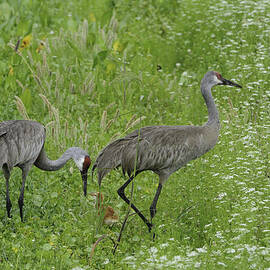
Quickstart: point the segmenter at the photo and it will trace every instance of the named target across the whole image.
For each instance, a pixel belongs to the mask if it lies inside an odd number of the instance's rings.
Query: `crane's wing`
[[[107,174],[113,169],[114,169],[120,166],[121,164],[122,151],[125,146],[129,140],[129,139],[122,138],[114,141],[106,146],[105,148],[101,150],[93,166],[92,171],[92,175],[94,171],[97,167],[98,178],[98,182],[100,186],[103,177]]]
[[[204,144],[203,131],[201,127],[193,126],[154,126],[152,127],[148,127],[140,130],[137,137],[130,140],[122,151],[122,158],[121,163],[124,175],[126,172],[129,176],[146,170],[151,170],[160,175],[160,174],[169,175],[180,168],[191,160],[196,158],[206,152],[207,148]]]
[[[115,141],[106,146],[99,154],[97,159],[93,167],[92,172],[97,168],[98,172],[98,182],[101,183],[103,177],[113,169],[121,166],[124,174],[126,173],[130,176],[145,170],[151,170],[158,174],[164,174],[169,175],[180,168],[191,160],[196,158],[208,151],[214,145],[208,142],[207,136],[211,139],[205,132],[204,128],[199,126],[147,126],[136,130],[122,138]]]
[[[0,137],[5,134],[8,133],[4,130],[0,130]]]
[[[14,124],[15,120],[11,120],[9,121],[5,121],[0,123],[0,136],[1,136],[7,133],[12,125]]]
[[[125,136],[124,138],[118,139],[109,144],[103,149],[100,152],[93,166],[92,171],[92,175],[94,171],[97,168],[98,178],[98,183],[101,184],[102,179],[113,169],[117,168],[122,165],[122,153],[124,149],[128,146],[130,142],[134,142],[138,140],[142,140],[144,138],[148,137],[148,134],[150,134],[161,127],[166,127],[164,126],[148,126],[138,129]]]
[[[27,164],[27,162],[32,163],[35,161],[41,150],[44,144],[45,138],[45,131],[44,126],[37,122],[28,120],[11,120],[0,123],[0,134],[2,134],[0,138],[0,152],[3,152],[5,155],[5,162],[7,162],[7,156],[9,165],[11,167]],[[1,161],[4,162],[4,156]],[[5,140],[1,140],[2,137]]]

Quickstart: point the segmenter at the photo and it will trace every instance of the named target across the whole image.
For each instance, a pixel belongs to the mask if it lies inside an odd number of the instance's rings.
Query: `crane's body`
[[[102,179],[111,169],[121,166],[124,173],[126,173],[130,176],[136,171],[137,175],[140,171],[151,170],[157,174],[165,180],[173,173],[190,161],[199,157],[211,149],[217,143],[219,132],[219,127],[215,127],[206,124],[205,126],[147,126],[133,132],[122,138],[115,141],[103,150],[99,155],[95,163],[100,165],[98,173],[100,183]],[[103,158],[112,155],[116,157],[111,159]]]
[[[2,122],[0,124],[0,167],[2,168],[5,163],[6,167],[10,170],[16,166],[21,168],[34,163],[43,147],[45,140],[45,128],[40,123],[32,121],[16,120],[12,120],[8,121]],[[27,136],[24,135],[27,134]]]
[[[84,183],[84,192],[86,196],[87,172],[90,165],[90,159],[87,152],[77,147],[69,148],[59,159],[54,161],[47,158],[44,147],[46,134],[44,126],[37,122],[26,120],[11,120],[0,123],[0,168],[2,168],[6,181],[6,205],[8,217],[10,217],[11,202],[9,196],[9,179],[13,167],[19,167],[22,171],[22,185],[20,195],[18,202],[19,203],[21,220],[23,220],[23,204],[24,190],[26,178],[31,167],[34,165],[42,170],[51,171],[57,170],[64,166],[67,161],[72,157],[81,172]]]
[[[157,201],[163,185],[172,173],[179,169],[190,161],[199,157],[207,152],[214,147],[218,140],[220,125],[218,112],[211,93],[211,88],[215,85],[221,84],[242,87],[223,78],[220,74],[211,70],[204,77],[201,83],[201,90],[207,106],[208,112],[208,121],[202,126],[147,126],[137,130],[120,139],[114,141],[105,147],[99,154],[93,167],[92,172],[97,168],[99,186],[106,174],[115,168],[122,167],[123,173],[127,173],[129,178],[125,184],[118,189],[118,194],[127,204],[131,203],[125,195],[124,191],[127,186],[134,178],[139,173],[147,170],[151,170],[159,176],[159,185],[155,196],[150,208],[151,224],[133,203],[131,206],[147,225],[150,231],[152,227],[152,219],[155,215]]]

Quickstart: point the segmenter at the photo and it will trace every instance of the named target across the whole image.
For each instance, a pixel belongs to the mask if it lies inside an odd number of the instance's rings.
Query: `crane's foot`
[[[20,214],[21,222],[23,223],[24,222],[23,219],[23,213],[20,209]]]
[[[149,229],[149,233],[151,233],[153,226],[154,226],[153,223],[147,223],[148,229]],[[156,233],[154,231],[152,238],[153,242],[154,241],[156,237]]]
[[[152,223],[148,223],[150,224],[147,224],[149,231],[150,234],[154,225]],[[154,231],[152,238],[153,242],[154,241],[156,237],[156,233]]]
[[[18,203],[19,204],[20,214],[21,222],[23,222],[23,199],[19,198]]]
[[[12,206],[11,201],[8,199],[6,202],[6,206],[8,218],[11,218],[12,217],[10,213]]]

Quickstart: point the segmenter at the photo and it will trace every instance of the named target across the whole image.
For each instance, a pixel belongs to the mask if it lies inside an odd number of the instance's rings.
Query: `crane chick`
[[[103,215],[104,213],[103,223],[107,225],[113,225],[113,224],[118,222],[119,218],[119,217],[115,211],[111,206],[105,206],[103,205],[104,197],[102,193],[98,192],[94,192],[90,193],[90,195],[96,198],[95,204],[95,208],[96,206],[98,210],[98,215],[102,214]]]

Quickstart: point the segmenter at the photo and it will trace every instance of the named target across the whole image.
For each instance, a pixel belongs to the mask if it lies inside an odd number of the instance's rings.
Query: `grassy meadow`
[[[111,206],[119,213],[120,222],[112,227],[102,225],[91,196],[84,197],[80,174],[72,160],[58,172],[45,172],[33,167],[27,179],[24,204],[25,223],[21,223],[17,202],[21,184],[21,171],[17,167],[13,170],[10,182],[10,192],[13,205],[11,219],[7,218],[5,203],[5,180],[1,170],[0,177],[0,269],[254,269],[270,269],[270,161],[270,6],[268,0],[245,0],[241,1],[225,0],[154,0],[150,1],[102,0],[55,1],[1,0],[0,8],[0,121],[15,119],[33,119],[46,125],[47,137],[45,147],[50,159],[57,159],[68,147],[78,146],[88,151],[93,162],[100,150],[112,140],[144,125],[202,125],[207,119],[207,110],[200,92],[200,80],[208,70],[216,70],[226,78],[242,85],[242,89],[223,86],[214,88],[213,94],[220,113],[221,129],[219,141],[213,150],[172,175],[162,190],[157,206],[157,213],[154,219],[156,237],[155,241],[139,217],[133,215],[129,218],[117,251],[113,256],[113,243],[117,238],[128,207],[117,195],[117,190],[125,181],[120,169],[113,171],[104,179],[101,188],[106,204]],[[133,200],[147,217],[158,183],[158,176],[151,172],[144,172],[135,178]],[[93,178],[89,170],[88,193],[98,190],[96,173]],[[93,244],[103,236],[102,240],[92,250]]]

